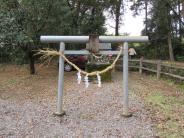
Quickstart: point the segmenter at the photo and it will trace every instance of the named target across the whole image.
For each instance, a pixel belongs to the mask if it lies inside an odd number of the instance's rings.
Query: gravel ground
[[[5,138],[13,137],[14,138],[40,138],[44,137],[47,138],[69,138],[82,137],[86,138],[91,137],[100,138],[104,137],[110,138],[114,138],[118,137],[123,138],[150,138],[154,137],[154,133],[148,111],[146,111],[144,106],[138,98],[133,96],[130,89],[130,111],[133,112],[133,116],[129,118],[122,117],[123,106],[122,101],[123,97],[122,92],[122,72],[116,72],[113,76],[114,78],[112,83],[106,83],[102,84],[102,88],[98,88],[96,84],[90,84],[88,89],[84,89],[84,84],[78,85],[76,83],[75,72],[65,74],[64,102],[63,104],[66,115],[62,117],[53,116],[56,106],[56,98],[57,72],[51,73],[46,72],[32,77],[28,76],[23,78],[19,82],[15,77],[16,83],[0,86],[0,137]],[[130,76],[130,81],[134,81]],[[11,87],[6,87],[11,84]]]

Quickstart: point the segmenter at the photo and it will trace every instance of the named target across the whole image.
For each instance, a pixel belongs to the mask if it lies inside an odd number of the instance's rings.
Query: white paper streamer
[[[98,87],[101,87],[101,77],[97,72],[97,75]]]
[[[87,89],[89,86],[89,82],[87,74],[84,78],[85,86]]]
[[[79,71],[77,74],[77,83],[80,84],[81,82],[81,77],[82,79],[81,74]]]

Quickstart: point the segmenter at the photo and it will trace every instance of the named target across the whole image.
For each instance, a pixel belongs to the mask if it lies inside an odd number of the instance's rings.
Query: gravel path
[[[43,138],[41,137],[50,138],[72,138],[78,137],[81,138],[100,138],[104,137],[111,138],[150,138],[154,137],[154,133],[151,122],[148,116],[149,113],[145,110],[143,105],[138,98],[136,98],[130,94],[130,111],[133,112],[133,116],[129,118],[125,118],[121,116],[123,107],[122,102],[122,72],[116,72],[113,76],[115,80],[111,83],[106,83],[102,84],[102,88],[98,88],[96,84],[90,84],[90,88],[85,89],[83,84],[79,85],[75,84],[75,77],[74,72],[71,73],[66,73],[65,79],[64,107],[66,114],[64,117],[57,117],[52,114],[55,110],[56,96],[57,73],[43,74],[32,77],[24,78],[24,80],[16,84],[11,87],[12,92],[8,95],[8,91],[4,88],[0,87],[0,92],[1,96],[0,101],[0,137],[5,138],[26,138],[24,137],[33,138]],[[130,80],[133,81],[133,80],[130,74]],[[20,86],[26,86],[24,89]],[[15,96],[11,96],[13,92]]]

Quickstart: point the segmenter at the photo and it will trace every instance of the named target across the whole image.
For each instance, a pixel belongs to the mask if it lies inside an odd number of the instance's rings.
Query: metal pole
[[[128,99],[129,101],[128,96],[128,43],[126,42],[124,43],[123,58],[123,94],[124,92],[123,99],[123,116],[128,117],[130,116],[128,109],[129,108],[128,105],[129,102]]]
[[[55,115],[57,115],[61,116],[65,114],[65,113],[62,109],[63,99],[63,95],[64,79],[64,60],[60,55],[59,60],[59,69],[58,84],[58,88],[57,103],[57,109],[55,113]],[[60,52],[63,52],[64,54],[65,46],[65,45],[62,41],[60,44]]]
[[[40,38],[41,42],[50,43],[57,43],[61,42],[68,43],[88,43],[89,41],[89,36],[41,36]],[[102,43],[114,43],[131,42],[146,42],[148,41],[148,37],[146,36],[99,36],[99,42]]]

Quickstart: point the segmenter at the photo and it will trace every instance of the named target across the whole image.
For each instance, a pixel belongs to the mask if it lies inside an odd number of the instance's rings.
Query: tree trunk
[[[180,19],[179,22],[179,37],[181,42],[182,38],[182,28],[181,23],[182,25],[181,21],[182,23],[181,10],[180,0],[178,0],[178,10]]]
[[[29,50],[28,52],[29,58],[30,72],[30,74],[33,74],[31,75],[35,74],[35,62],[34,55],[33,51]]]
[[[167,18],[168,26],[167,39],[169,50],[169,56],[171,61],[174,61],[173,47],[172,44],[172,36],[171,35],[172,31],[171,27],[172,29],[171,20],[170,8],[168,4],[167,9]]]
[[[115,25],[116,23],[115,28],[115,36],[118,36],[119,34],[119,16],[118,18],[116,13],[116,20]]]
[[[120,19],[121,5],[121,0],[117,0],[115,14],[115,35],[118,36],[119,34],[119,29]]]
[[[184,0],[182,3],[182,9],[181,13],[184,19]]]
[[[146,0],[145,3],[145,35],[147,35],[148,29],[148,1]]]
[[[169,52],[170,60],[173,61],[174,61],[173,47],[172,44],[171,37],[171,33],[169,31],[168,36],[168,40]]]

